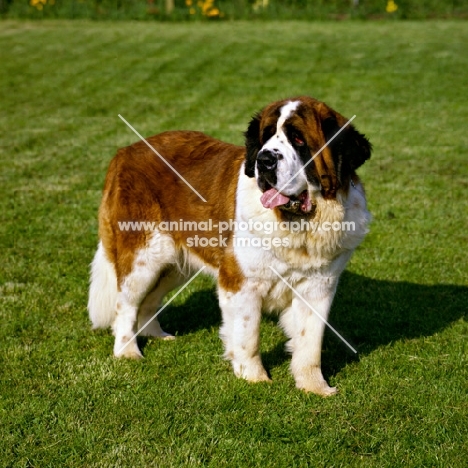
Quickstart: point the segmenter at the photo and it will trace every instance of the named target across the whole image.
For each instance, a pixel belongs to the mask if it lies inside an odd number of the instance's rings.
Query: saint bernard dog
[[[167,131],[146,140],[162,158],[157,155],[142,141],[119,150],[111,162],[106,178],[99,213],[99,245],[92,264],[88,310],[94,328],[111,326],[115,337],[114,353],[116,357],[141,358],[135,335],[146,324],[140,335],[173,338],[162,330],[155,314],[166,294],[184,283],[202,267],[216,278],[222,319],[220,334],[225,350],[224,357],[231,362],[235,375],[251,382],[270,381],[259,354],[259,330],[262,311],[279,313],[279,323],[289,339],[286,347],[292,354],[291,369],[297,388],[324,396],[337,392],[326,383],[321,370],[321,348],[324,329],[340,275],[354,251],[368,232],[369,215],[364,190],[356,171],[371,155],[371,143],[341,115],[322,102],[305,96],[273,102],[253,117],[245,134],[245,146],[235,146],[194,131]],[[336,229],[345,224],[349,229]]]

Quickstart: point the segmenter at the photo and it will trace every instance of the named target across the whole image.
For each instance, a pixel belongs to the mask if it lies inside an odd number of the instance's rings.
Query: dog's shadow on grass
[[[349,272],[343,272],[329,319],[330,324],[357,350],[358,354],[353,353],[328,327],[325,333],[322,356],[322,366],[325,377],[333,376],[348,363],[359,359],[359,355],[366,355],[381,346],[400,340],[430,336],[446,328],[459,319],[466,317],[466,305],[468,301],[468,287],[449,285],[426,286],[407,282],[396,282],[375,280]],[[283,349],[283,344],[280,344],[263,356],[266,368],[274,367],[288,358]]]
[[[194,292],[189,297],[183,304],[175,306],[169,306],[163,313],[159,319],[162,328],[169,333],[177,335],[184,335],[192,333],[202,329],[211,329],[213,326],[218,327],[221,323],[221,312],[219,308],[215,287],[212,288]]]
[[[381,346],[403,339],[409,339],[432,335],[443,330],[455,321],[466,317],[466,305],[468,301],[468,287],[449,285],[437,285],[429,286],[410,283],[375,280],[350,272],[343,272],[329,319],[330,323],[359,353],[354,353],[331,331],[327,328],[323,342],[322,365],[325,377],[334,375],[348,363],[359,359],[359,355],[366,354]],[[195,292],[183,305],[169,308],[160,320],[165,330],[182,335],[202,329],[220,326],[221,315],[217,302],[215,289]],[[279,365],[290,358],[284,349],[286,338],[261,355],[267,371]],[[274,316],[266,316],[267,320],[278,321]]]

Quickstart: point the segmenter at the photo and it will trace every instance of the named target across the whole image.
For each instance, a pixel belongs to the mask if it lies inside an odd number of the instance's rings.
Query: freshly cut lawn
[[[465,467],[468,456],[467,268],[468,158],[467,22],[311,23],[302,22],[179,24],[64,22],[0,22],[0,168],[0,321],[0,465],[7,467],[178,467],[183,466],[244,467]],[[238,144],[252,114],[271,101],[304,93],[319,98],[349,117],[356,114],[355,124],[375,144],[373,158],[361,169],[374,219],[369,235],[343,275],[330,321],[360,352],[356,358],[331,332],[326,335],[323,356],[324,374],[341,393],[327,400],[295,390],[282,335],[273,316],[262,323],[262,356],[274,383],[251,385],[235,378],[224,360],[218,333],[220,318],[213,281],[201,277],[163,313],[164,328],[178,335],[176,342],[141,340],[146,358],[140,362],[117,361],[111,356],[113,339],[109,331],[91,331],[86,312],[88,269],[97,241],[97,209],[107,164],[117,148],[135,142],[136,136],[117,118],[120,113],[145,137],[169,129],[195,129]]]

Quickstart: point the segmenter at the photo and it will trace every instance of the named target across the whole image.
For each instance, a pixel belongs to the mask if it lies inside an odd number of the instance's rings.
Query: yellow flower
[[[47,2],[47,0],[30,0],[30,5],[36,7],[36,9],[40,11],[43,9],[43,4],[44,6]]]
[[[215,0],[197,0],[196,4],[200,10],[201,14],[208,17],[214,17],[223,16],[219,9],[214,6]],[[191,7],[189,11],[191,15],[197,14],[195,8]],[[186,5],[189,6],[193,5],[192,0],[185,0]]]
[[[395,12],[398,8],[398,7],[394,0],[389,0],[386,7],[386,12],[391,13]]]
[[[210,9],[211,10],[213,7],[213,0],[205,0],[204,2],[199,2],[199,4],[201,8],[204,15],[207,15]],[[200,4],[201,3],[201,6]]]
[[[207,12],[207,16],[209,17],[213,17],[221,15],[220,14],[220,10],[217,8],[212,8]]]

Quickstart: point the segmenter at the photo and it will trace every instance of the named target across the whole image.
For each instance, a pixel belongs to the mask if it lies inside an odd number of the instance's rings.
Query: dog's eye
[[[299,136],[295,135],[297,136],[294,136],[294,142],[299,146],[304,146],[305,143],[303,139],[302,140]]]
[[[292,143],[296,146],[301,147],[305,145],[305,140],[303,137],[302,133],[293,126],[292,125],[288,125],[287,127],[287,131],[288,137],[291,143]]]

